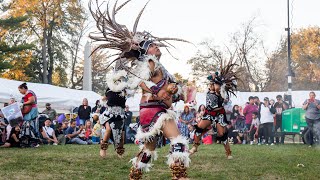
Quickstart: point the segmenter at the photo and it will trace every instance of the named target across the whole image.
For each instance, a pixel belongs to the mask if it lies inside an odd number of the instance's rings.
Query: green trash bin
[[[300,133],[303,128],[307,126],[306,122],[305,121],[305,110],[304,110],[301,108],[292,108],[294,109],[290,109],[283,111],[282,116],[282,132],[285,133]]]

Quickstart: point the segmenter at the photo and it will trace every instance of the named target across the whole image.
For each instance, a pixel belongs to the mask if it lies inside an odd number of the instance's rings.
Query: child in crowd
[[[255,139],[256,141],[256,143],[257,141],[259,146],[260,144],[260,138],[258,138],[259,136],[259,128],[260,122],[258,118],[258,112],[253,112],[252,115],[252,123],[248,132],[250,135],[250,145],[253,145]]]
[[[15,127],[11,129],[10,135],[9,138],[4,145],[0,146],[1,147],[20,147],[20,141],[19,139],[20,129],[19,125],[16,125]]]
[[[84,130],[85,132],[85,138],[86,140],[90,140],[92,135],[92,126],[91,128],[92,124],[90,120],[87,120],[85,124]]]
[[[68,121],[66,120],[61,123],[58,123],[57,129],[55,130],[55,134],[58,140],[59,144],[64,145],[65,145],[67,141],[66,134],[65,132],[68,127]]]
[[[78,136],[80,139],[86,141],[85,134],[85,127],[82,123],[81,125],[80,123],[79,128],[81,130],[79,135]]]
[[[100,123],[100,120],[98,119],[97,118],[96,123],[93,128],[91,136],[92,138],[92,142],[96,143],[100,143],[101,133],[102,127]]]
[[[188,126],[189,132],[189,143],[191,143],[192,144],[194,140],[194,137],[195,129],[193,125],[189,124]]]

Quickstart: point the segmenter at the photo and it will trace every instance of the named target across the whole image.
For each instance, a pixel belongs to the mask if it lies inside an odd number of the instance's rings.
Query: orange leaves
[[[30,63],[32,59],[32,52],[27,50],[26,50],[14,55],[13,54],[7,56],[11,59],[10,63],[12,66],[13,67],[9,70],[8,70],[2,74],[1,73],[1,77],[9,79],[13,79],[23,81],[28,81],[29,79],[29,77],[25,75],[25,71],[27,67]]]
[[[310,27],[298,30],[297,32],[293,33],[291,40],[292,42],[292,59],[294,63],[294,70],[296,75],[295,79],[298,86],[309,86],[313,89],[315,88],[319,88],[320,80],[320,28],[315,26],[314,27]]]

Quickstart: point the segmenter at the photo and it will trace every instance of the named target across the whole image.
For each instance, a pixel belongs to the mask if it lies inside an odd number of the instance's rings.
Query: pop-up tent
[[[251,96],[258,96],[261,102],[263,102],[264,97],[269,97],[267,98],[276,100],[276,96],[281,94],[283,98],[285,93],[287,92],[238,92],[236,93],[237,97],[233,96],[232,95],[231,98],[232,105],[237,105],[236,104],[244,107],[245,103],[248,102],[248,98]],[[305,100],[309,98],[309,92],[311,91],[293,91],[292,94],[293,106],[296,107],[302,107],[302,105]],[[125,104],[129,105],[131,111],[136,112],[140,111],[139,110],[139,105],[141,97],[141,94],[135,94],[134,97],[129,98]],[[205,104],[206,102],[206,93],[197,93],[196,99],[197,103],[197,104],[195,108],[199,107],[201,104]],[[182,111],[185,104],[181,101],[178,102],[173,104],[174,109],[178,111]],[[318,95],[317,100],[320,95],[320,91],[315,91],[316,95]]]
[[[77,90],[59,87],[47,84],[29,83],[27,82],[28,89],[34,91],[37,96],[38,100],[38,105],[40,108],[45,106],[45,103],[50,103],[53,108],[59,110],[66,110],[68,111],[82,104],[83,98],[87,98],[91,107],[94,107],[95,101],[101,98],[100,95],[92,91],[87,91]],[[9,80],[0,78],[0,103],[8,102],[12,97],[16,99],[19,103],[21,101],[22,97],[18,90],[18,86],[24,82],[19,81]]]

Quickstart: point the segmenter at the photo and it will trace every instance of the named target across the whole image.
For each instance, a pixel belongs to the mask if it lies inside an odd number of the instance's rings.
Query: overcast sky
[[[196,45],[205,39],[213,39],[216,44],[227,44],[231,34],[241,29],[241,25],[249,20],[253,17],[257,17],[257,22],[259,25],[257,33],[263,40],[265,45],[269,52],[276,49],[281,37],[285,36],[287,32],[283,29],[287,26],[287,0],[151,0],[148,5],[140,21],[138,28],[139,31],[146,30],[157,36],[174,37],[182,38],[192,42]],[[293,8],[290,17],[292,21],[292,29],[311,26],[319,26],[320,10],[319,12],[320,0],[290,0],[290,8]],[[182,43],[175,43],[177,49],[172,49],[171,52],[180,59],[177,61],[167,54],[165,49],[162,50],[163,54],[161,61],[171,73],[179,73],[188,78],[191,71],[191,67],[185,63],[197,52],[197,47]],[[132,0],[118,15],[117,20],[120,24],[124,24],[131,28],[138,13],[148,0]],[[120,4],[123,0],[119,0]]]

